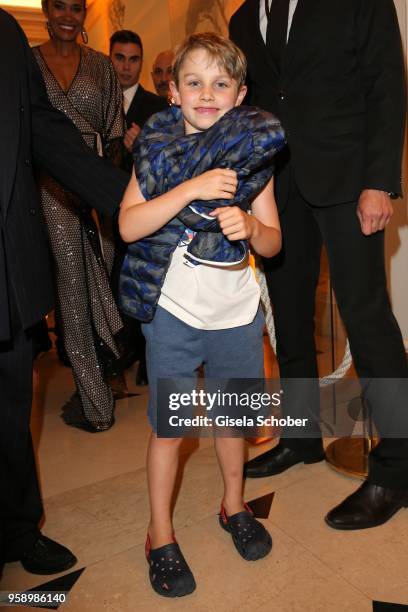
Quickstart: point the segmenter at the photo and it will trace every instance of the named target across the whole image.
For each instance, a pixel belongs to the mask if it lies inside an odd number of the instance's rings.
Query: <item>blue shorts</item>
[[[260,306],[253,321],[249,324],[228,329],[214,330],[203,330],[191,327],[158,305],[154,318],[150,323],[142,324],[142,331],[146,340],[146,359],[149,384],[149,393],[148,418],[153,430],[157,432],[157,380],[161,378],[176,378],[197,379],[197,369],[203,364],[206,377],[222,379],[235,378],[264,378],[263,334],[264,316]]]

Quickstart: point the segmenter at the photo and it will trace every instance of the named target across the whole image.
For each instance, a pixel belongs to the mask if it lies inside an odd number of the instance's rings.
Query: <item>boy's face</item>
[[[180,68],[178,89],[174,81],[170,82],[170,90],[176,104],[180,105],[184,119],[186,134],[196,133],[206,130],[222,117],[225,113],[241,103],[246,93],[246,87],[242,86],[239,90],[237,82],[228,75],[223,67],[210,59],[205,49],[196,49],[188,54]]]

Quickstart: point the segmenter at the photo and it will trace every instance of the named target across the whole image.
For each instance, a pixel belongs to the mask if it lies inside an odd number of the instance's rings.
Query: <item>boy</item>
[[[173,104],[181,108],[182,134],[176,121],[173,135],[168,126],[179,111],[175,107],[156,116],[157,132],[146,132],[146,149],[143,149],[143,132],[139,151],[148,151],[149,158],[134,152],[136,166],[121,206],[119,228],[124,241],[143,245],[136,254],[138,281],[132,286],[139,299],[123,303],[138,302],[138,316],[148,322],[143,325],[147,346],[147,367],[151,387],[149,417],[153,430],[148,448],[147,467],[151,513],[146,551],[150,567],[150,580],[155,591],[164,596],[183,596],[195,590],[195,580],[174,538],[170,509],[178,463],[178,451],[182,438],[158,438],[156,432],[157,378],[194,378],[198,367],[204,363],[206,376],[222,378],[263,378],[263,317],[259,304],[259,289],[248,261],[248,253],[231,257],[233,266],[220,261],[216,237],[198,231],[197,236],[177,220],[184,210],[198,212],[197,218],[209,223],[219,222],[219,239],[225,241],[223,253],[250,240],[253,249],[264,257],[274,256],[281,248],[280,227],[274,199],[269,158],[252,196],[252,215],[248,215],[244,206],[228,206],[229,201],[240,202],[239,196],[252,182],[238,180],[236,171],[228,167],[228,157],[222,158],[221,150],[228,149],[228,136],[220,144],[216,138],[235,133],[230,156],[246,167],[260,149],[250,130],[240,138],[240,130],[233,132],[241,111],[236,110],[246,94],[245,79],[246,65],[244,56],[233,43],[214,34],[198,34],[189,37],[178,50],[174,64],[174,82],[170,83]],[[247,560],[255,560],[269,554],[272,543],[269,533],[252,515],[242,498],[244,449],[244,439],[217,437],[214,443],[224,483],[220,518],[221,526],[230,532],[238,552]],[[194,155],[202,155],[201,166],[210,153],[223,159],[223,167],[216,167],[172,185],[172,177],[179,169],[181,174],[198,161],[183,151],[194,151]],[[210,240],[216,263],[189,251],[197,237]],[[279,124],[273,118],[275,150],[283,146],[284,140]],[[264,118],[257,109],[247,109],[248,116],[258,113],[258,126],[265,138]],[[157,249],[173,239],[169,264],[164,263],[166,253]],[[216,200],[213,210],[205,215],[199,206]],[[165,174],[164,187],[157,191],[157,183]],[[242,149],[243,143],[253,147],[251,155]],[[163,140],[168,143],[157,156]],[[159,297],[155,300],[150,298],[156,289]],[[127,281],[122,283],[123,290],[129,291]],[[211,147],[205,148],[206,140],[211,139]]]

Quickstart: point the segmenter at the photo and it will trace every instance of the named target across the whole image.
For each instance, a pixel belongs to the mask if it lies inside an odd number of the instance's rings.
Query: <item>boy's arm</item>
[[[126,242],[133,242],[151,234],[160,229],[172,219],[187,205],[196,200],[230,199],[234,197],[237,185],[236,173],[232,170],[222,169],[213,169],[183,183],[173,188],[166,193],[146,202],[138,184],[134,169],[122,201],[119,216],[119,229],[122,239]]]
[[[277,254],[281,248],[281,233],[279,219],[273,189],[273,177],[252,203],[252,216],[246,213],[237,207],[227,207],[215,209],[210,215],[217,216],[223,234],[230,240],[249,240],[255,252],[264,257],[271,257]]]
[[[250,218],[254,225],[253,232],[249,240],[255,252],[264,257],[272,257],[281,251],[282,241],[281,231],[278,212],[274,195],[274,179],[272,178],[263,190],[252,203],[252,215]]]

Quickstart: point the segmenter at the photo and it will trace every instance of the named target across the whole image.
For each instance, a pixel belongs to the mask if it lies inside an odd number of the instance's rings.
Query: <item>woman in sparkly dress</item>
[[[43,211],[47,227],[54,263],[57,306],[65,347],[71,364],[77,392],[64,407],[62,417],[66,423],[90,431],[104,431],[113,424],[114,396],[108,383],[107,362],[117,359],[119,353],[115,337],[122,328],[122,322],[110,288],[109,278],[113,263],[114,251],[110,220],[99,217],[95,224],[95,214],[76,197],[48,176],[39,175]],[[79,35],[86,44],[87,38],[84,23],[86,12],[85,0],[43,0],[42,4],[50,40],[33,50],[44,78],[51,103],[69,117],[81,133],[86,144],[102,155],[107,155],[119,164],[123,133],[122,92],[109,59],[104,55],[77,43]]]

